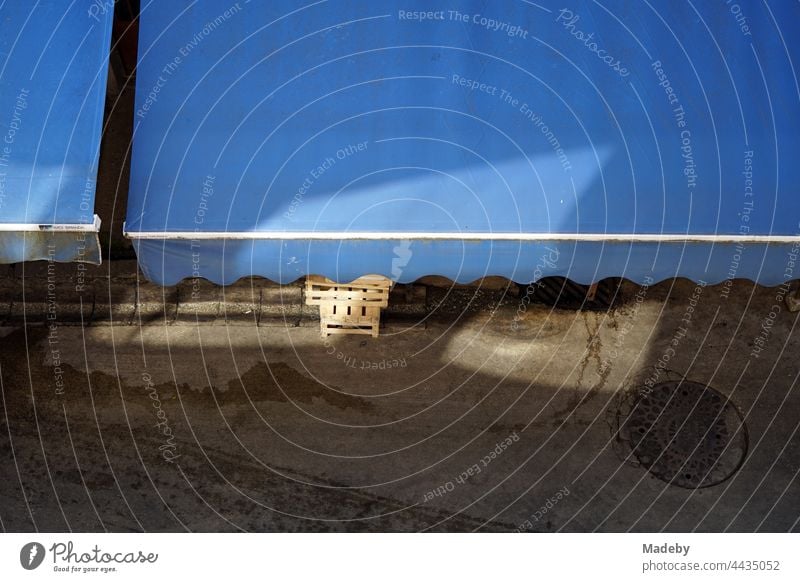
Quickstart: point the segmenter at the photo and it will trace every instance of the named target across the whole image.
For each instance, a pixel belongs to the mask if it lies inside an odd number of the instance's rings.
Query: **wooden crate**
[[[325,337],[336,334],[366,334],[376,338],[379,334],[380,316],[381,309],[388,305],[388,298],[392,283],[388,278],[375,275],[367,275],[349,283],[337,283],[323,277],[309,276],[306,280],[306,305],[319,305],[321,333]]]

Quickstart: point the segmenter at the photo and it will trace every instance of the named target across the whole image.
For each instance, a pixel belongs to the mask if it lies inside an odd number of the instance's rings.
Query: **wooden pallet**
[[[320,326],[323,337],[336,334],[364,334],[378,337],[379,331],[381,309],[388,306],[388,299],[392,281],[385,277],[376,275],[363,276],[349,283],[337,283],[326,278],[312,275],[306,278],[306,304],[320,306]]]

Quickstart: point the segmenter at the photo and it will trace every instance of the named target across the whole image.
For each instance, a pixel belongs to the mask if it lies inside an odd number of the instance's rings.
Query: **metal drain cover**
[[[685,381],[675,381],[654,385],[652,390],[642,389],[625,422],[625,430],[630,440],[633,452],[641,464],[657,477],[671,484],[687,488],[701,488],[719,484],[735,473],[741,465],[747,452],[748,440],[744,422],[736,407],[723,395],[710,387],[697,383]]]

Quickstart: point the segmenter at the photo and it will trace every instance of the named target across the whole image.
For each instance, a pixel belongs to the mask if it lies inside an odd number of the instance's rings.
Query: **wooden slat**
[[[392,283],[388,278],[377,276],[366,276],[349,283],[337,283],[323,277],[309,276],[306,281],[306,305],[319,305],[321,332],[324,336],[339,334],[367,334],[377,337],[379,333],[380,309],[388,305],[388,298]]]

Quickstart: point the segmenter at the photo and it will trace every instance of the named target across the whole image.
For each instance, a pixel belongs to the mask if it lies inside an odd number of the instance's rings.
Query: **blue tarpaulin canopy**
[[[127,228],[146,276],[161,284],[173,284],[186,277],[203,277],[223,285],[253,274],[285,283],[311,273],[346,282],[370,272],[406,282],[434,273],[463,283],[493,274],[524,282],[555,274],[586,284],[613,275],[641,282],[679,276],[713,283],[740,276],[771,285],[799,276],[794,266],[800,226],[800,91],[793,63],[800,63],[800,4],[785,2],[692,3],[606,2],[552,2],[420,1],[227,2],[210,1],[149,3],[141,15],[133,162]]]
[[[94,213],[95,188],[103,115],[112,14],[109,4],[88,0],[68,2],[50,0],[34,2],[10,1],[0,3],[0,264],[40,259],[100,263],[100,253],[98,235],[99,221]]]

